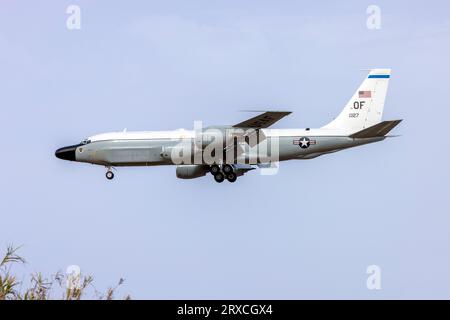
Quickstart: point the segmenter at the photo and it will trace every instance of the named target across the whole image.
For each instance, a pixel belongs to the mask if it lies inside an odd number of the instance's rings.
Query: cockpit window
[[[91,143],[91,140],[87,139],[86,139],[80,142],[82,143],[79,144],[85,145]]]

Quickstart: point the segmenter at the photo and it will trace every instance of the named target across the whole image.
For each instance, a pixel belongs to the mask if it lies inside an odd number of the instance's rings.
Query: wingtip
[[[403,135],[386,135],[383,137],[388,138],[393,138],[400,137]]]

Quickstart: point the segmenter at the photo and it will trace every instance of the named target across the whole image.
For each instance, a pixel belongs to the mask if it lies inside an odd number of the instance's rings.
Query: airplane
[[[171,131],[113,132],[100,134],[89,137],[78,144],[61,148],[55,151],[55,156],[60,159],[94,164],[107,167],[106,177],[109,181],[115,177],[112,168],[126,166],[143,166],[176,165],[176,177],[183,179],[198,178],[210,173],[219,184],[225,180],[233,182],[250,170],[288,160],[309,159],[350,148],[384,140],[389,132],[403,120],[382,121],[382,117],[388,85],[391,73],[391,69],[371,69],[367,76],[337,117],[326,125],[316,129],[311,128],[291,129],[269,129],[269,127],[292,112],[286,111],[266,111],[252,118],[231,126],[215,126],[191,130],[180,129]]]

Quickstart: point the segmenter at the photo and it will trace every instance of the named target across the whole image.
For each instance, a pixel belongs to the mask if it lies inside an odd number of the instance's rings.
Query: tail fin
[[[380,122],[382,118],[382,114],[384,106],[391,70],[389,69],[371,69],[366,79],[365,79],[341,112],[338,117],[324,127],[325,128],[332,128],[347,129],[356,132],[372,126]]]

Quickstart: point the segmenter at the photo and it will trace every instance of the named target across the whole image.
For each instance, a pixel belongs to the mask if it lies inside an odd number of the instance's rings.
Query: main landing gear
[[[220,166],[216,164],[212,165],[211,164],[210,171],[213,176],[214,176],[214,180],[219,183],[221,183],[226,179],[230,182],[235,182],[237,179],[237,175],[232,165],[227,164]]]
[[[215,175],[214,173],[214,180],[219,183],[222,183],[225,179],[225,177],[223,173],[219,171],[219,173],[218,171]]]

